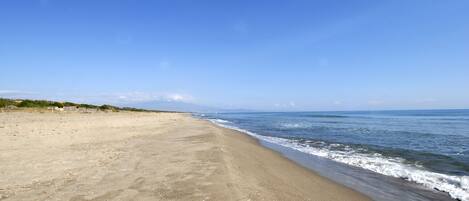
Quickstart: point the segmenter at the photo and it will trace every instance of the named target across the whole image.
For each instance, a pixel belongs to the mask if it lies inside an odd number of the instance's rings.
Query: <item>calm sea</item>
[[[448,193],[453,198],[464,200],[469,200],[469,110],[411,110],[406,111],[368,111],[346,112],[303,112],[255,113],[231,113],[201,114],[197,115],[223,126],[245,132],[261,140],[312,155],[324,158],[384,175],[403,179],[430,189],[435,189]]]

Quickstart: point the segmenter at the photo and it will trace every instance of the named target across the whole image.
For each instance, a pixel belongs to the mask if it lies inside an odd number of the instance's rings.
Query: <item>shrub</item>
[[[100,108],[98,109],[103,110],[117,110],[120,108],[114,107],[116,106],[106,105],[102,105],[98,107]]]
[[[17,103],[13,100],[0,98],[0,108],[3,107],[4,107],[11,105],[15,105],[16,107]]]
[[[60,107],[58,108],[63,108],[64,106],[64,104],[59,102],[53,102],[49,105],[51,106]]]
[[[79,104],[78,107],[83,108],[98,108],[98,106],[87,104]]]
[[[21,107],[46,107],[51,106],[52,103],[48,101],[40,100],[23,100],[16,106]]]
[[[0,98],[0,108],[6,107],[10,105],[12,105],[18,107],[38,108],[53,107],[57,107],[62,108],[65,106],[75,106],[80,108],[95,109],[104,110],[121,111],[147,112],[151,111],[156,112],[155,110],[148,110],[129,107],[125,107],[121,108],[116,106],[108,105],[106,104],[99,106],[88,104],[80,104],[69,102],[61,102],[41,100],[16,100],[12,99]]]
[[[69,102],[65,102],[64,101],[63,106],[78,106],[80,105],[75,103]]]

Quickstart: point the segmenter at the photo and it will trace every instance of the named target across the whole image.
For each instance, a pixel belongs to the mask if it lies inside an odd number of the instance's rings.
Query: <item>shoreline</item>
[[[119,112],[113,113],[54,113],[20,112],[0,113],[1,151],[0,164],[0,200],[195,200],[370,200],[365,195],[323,177],[274,151],[263,146],[255,139],[243,133],[220,127],[207,121],[194,118],[190,114],[170,113]]]
[[[284,157],[301,166],[306,168],[323,177],[362,193],[374,200],[381,200],[385,201],[400,200],[404,196],[408,200],[418,200],[422,201],[437,200],[443,200],[452,201],[457,199],[451,197],[448,192],[438,190],[429,188],[415,182],[410,181],[377,173],[370,170],[360,168],[326,158],[306,153],[285,145],[276,143],[256,133],[231,125],[223,124],[230,121],[219,119],[204,119],[211,123],[221,127],[235,131],[257,140],[260,145],[274,151]],[[382,186],[378,189],[376,186]]]

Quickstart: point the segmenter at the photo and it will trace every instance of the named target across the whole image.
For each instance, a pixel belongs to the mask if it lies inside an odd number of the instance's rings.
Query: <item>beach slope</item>
[[[259,145],[256,140],[239,132],[219,127],[206,121],[193,118],[188,114],[172,113],[126,112],[101,112],[89,113],[67,112],[20,112],[0,112],[0,201],[19,200],[68,200],[72,201],[101,200],[242,200],[368,200],[368,198],[357,192],[328,180],[296,164],[276,153]]]

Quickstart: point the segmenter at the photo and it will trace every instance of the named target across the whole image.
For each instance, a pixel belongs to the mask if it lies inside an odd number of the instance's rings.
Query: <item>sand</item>
[[[89,113],[67,112],[33,112],[18,111],[0,113],[0,201],[19,200],[68,200],[72,201],[93,200],[135,200],[139,201],[150,200],[349,200],[369,200],[364,195],[326,179],[296,164],[273,151],[260,146],[256,140],[239,132],[219,127],[209,122],[193,118],[189,114],[171,113],[124,112],[101,112]]]

